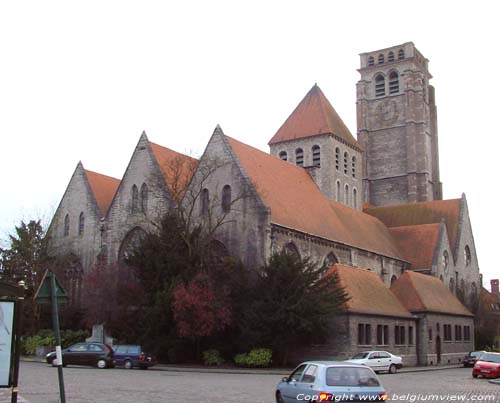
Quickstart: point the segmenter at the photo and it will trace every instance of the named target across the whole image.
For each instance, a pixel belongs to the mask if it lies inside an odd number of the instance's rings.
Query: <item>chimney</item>
[[[491,285],[491,293],[497,295],[499,295],[499,279],[493,279],[490,281]]]

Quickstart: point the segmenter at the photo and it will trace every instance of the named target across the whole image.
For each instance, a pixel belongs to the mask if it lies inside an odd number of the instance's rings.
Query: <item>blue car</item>
[[[332,361],[309,361],[301,364],[292,372],[290,376],[284,378],[278,383],[275,394],[277,403],[308,402],[370,402],[384,401],[388,398],[388,394],[382,386],[378,377],[372,369],[363,365]]]
[[[145,353],[140,345],[113,345],[115,365],[124,367],[127,369],[137,368],[146,369],[156,364],[156,358],[151,354]]]

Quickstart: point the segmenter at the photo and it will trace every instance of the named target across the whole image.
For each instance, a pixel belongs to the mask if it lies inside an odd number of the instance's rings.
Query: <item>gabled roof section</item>
[[[226,136],[227,140],[239,162],[253,184],[262,200],[271,213],[271,222],[278,225],[355,247],[389,257],[403,260],[387,228],[376,218],[330,200],[320,191],[305,169],[293,165],[238,141]]]
[[[451,199],[449,200],[439,200],[399,205],[368,208],[364,209],[364,212],[377,218],[390,228],[395,227],[408,226],[439,223],[444,221],[452,250],[455,250],[457,240],[458,236],[462,199]]]
[[[327,134],[335,136],[360,151],[361,147],[352,135],[349,130],[319,87],[315,84],[269,142],[268,145],[287,141]]]
[[[471,312],[461,303],[439,279],[433,276],[410,271],[406,271],[403,275],[392,284],[391,291],[395,294],[405,307],[409,311],[413,313],[418,312],[429,312],[465,316],[473,316]]]
[[[110,206],[114,196],[119,186],[120,182],[118,179],[88,170],[84,168],[84,171],[91,189],[102,217],[105,216]]]
[[[151,142],[149,142],[151,149],[163,175],[169,191],[176,197],[180,197],[185,191],[191,179],[197,165],[198,161],[194,158],[188,156]]]
[[[351,313],[382,315],[387,316],[406,317],[411,318],[412,316],[398,299],[383,282],[376,273],[366,269],[356,268],[350,266],[339,264],[335,264],[331,269],[337,272],[341,283],[350,298],[346,303],[346,310]]]
[[[430,269],[432,268],[435,252],[440,239],[440,234],[441,224],[425,224],[419,225],[396,227],[390,228],[389,231],[392,235],[402,255],[407,261],[411,263],[411,269],[415,270]]]

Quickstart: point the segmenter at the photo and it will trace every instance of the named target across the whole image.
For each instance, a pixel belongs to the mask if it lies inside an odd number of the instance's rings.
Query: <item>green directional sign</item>
[[[37,304],[51,304],[51,276],[54,276],[56,288],[56,297],[58,303],[66,303],[68,300],[68,296],[66,292],[58,280],[53,273],[46,269],[39,286],[33,298]]]

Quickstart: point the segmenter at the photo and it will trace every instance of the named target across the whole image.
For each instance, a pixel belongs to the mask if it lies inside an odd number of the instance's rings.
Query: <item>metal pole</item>
[[[19,366],[20,362],[20,355],[22,327],[23,310],[24,292],[24,281],[20,281],[19,285],[21,292],[18,296],[15,305],[15,324],[14,329],[15,341],[15,345],[14,349],[15,353],[14,360],[14,369],[12,385],[11,403],[17,403],[18,391]]]
[[[55,276],[50,270],[46,275],[50,276],[51,282],[51,287],[50,287],[52,310],[53,329],[55,337],[56,347],[56,354],[58,373],[59,382],[60,398],[61,403],[66,403],[65,396],[64,384],[63,373],[63,367],[61,347],[61,343],[59,327],[58,308],[57,302],[56,289]]]

